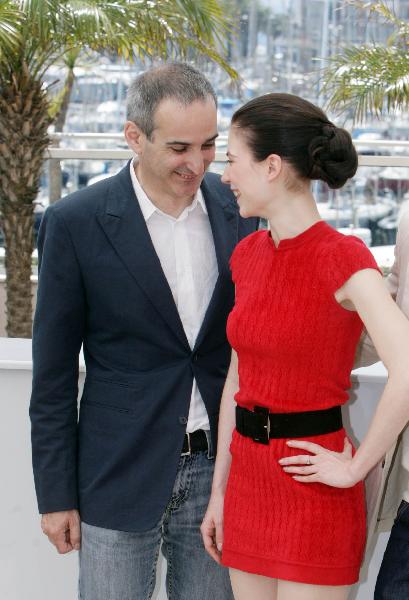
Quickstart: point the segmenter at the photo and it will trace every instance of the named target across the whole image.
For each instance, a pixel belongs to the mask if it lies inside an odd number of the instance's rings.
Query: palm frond
[[[19,29],[23,16],[17,8],[15,3],[10,0],[0,0],[0,55],[4,53],[13,51],[19,39]]]
[[[375,113],[378,117],[384,109],[388,111],[397,108],[406,108],[409,104],[408,86],[409,82],[409,56],[407,52],[398,48],[375,45],[369,46],[353,47],[345,50],[343,54],[335,57],[324,71],[324,84],[322,90],[324,94],[329,95],[328,107],[333,110],[347,109],[351,110],[355,120],[363,120],[368,112]]]
[[[386,2],[365,2],[361,0],[349,0],[348,4],[367,10],[380,16],[395,28],[386,45],[377,44],[347,47],[339,54],[328,61],[322,73],[322,92],[328,99],[327,105],[330,110],[339,111],[348,110],[354,121],[363,121],[369,113],[379,117],[383,111],[389,112],[399,109],[405,109],[409,107],[409,55],[408,51],[409,39],[409,23],[398,18]]]
[[[189,57],[192,51],[203,54],[220,64],[234,79],[238,74],[231,69],[224,58],[224,43],[232,28],[217,0],[70,0],[64,2],[56,0],[20,0],[19,4],[23,17],[18,30],[20,45],[19,52],[8,52],[7,60],[12,70],[17,69],[22,57],[35,77],[41,77],[47,68],[71,49],[110,50],[131,59],[133,55],[156,57]]]

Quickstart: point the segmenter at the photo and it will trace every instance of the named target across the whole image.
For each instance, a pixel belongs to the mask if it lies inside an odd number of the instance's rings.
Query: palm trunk
[[[6,78],[2,75],[0,83],[0,204],[5,240],[6,291],[7,333],[9,337],[31,337],[32,325],[31,262],[33,247],[33,203],[39,191],[39,182],[45,151],[49,142],[47,131],[50,121],[47,98],[40,81],[31,77],[24,63],[21,71]]]
[[[6,254],[5,259],[7,297],[6,295],[7,333],[9,337],[20,337],[27,338],[31,337],[32,323],[32,304],[31,281],[33,241],[33,216],[32,205],[22,205],[12,206],[3,209],[3,228],[5,239]]]
[[[64,86],[63,94],[61,102],[60,108],[54,121],[55,129],[54,129],[56,133],[62,132],[64,127],[68,111],[69,102],[75,78],[73,66],[68,71]],[[62,176],[61,163],[59,159],[50,159],[48,172],[49,176],[49,199],[50,203],[54,203],[61,197],[62,191]],[[59,141],[55,140],[52,144],[53,147],[57,148],[60,146]]]

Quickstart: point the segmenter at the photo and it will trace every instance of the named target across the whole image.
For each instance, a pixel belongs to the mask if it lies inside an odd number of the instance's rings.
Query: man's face
[[[215,156],[215,140],[217,136],[217,114],[214,99],[210,97],[204,101],[198,100],[186,106],[173,99],[165,99],[159,105],[154,116],[154,122],[155,128],[149,140],[142,132],[138,137],[136,147],[132,144],[127,136],[128,142],[131,147],[138,155],[138,162],[137,173],[142,186],[154,202],[160,195],[161,201],[167,199],[172,202],[185,201],[193,198],[199,187],[206,171]]]

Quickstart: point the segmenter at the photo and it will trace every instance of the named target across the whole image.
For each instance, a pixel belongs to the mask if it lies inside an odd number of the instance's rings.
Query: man
[[[69,196],[46,210],[39,237],[39,285],[33,337],[33,389],[31,407],[34,476],[43,530],[61,554],[80,547],[80,596],[82,600],[143,600],[151,597],[155,582],[155,569],[160,543],[167,561],[167,596],[179,600],[232,599],[227,572],[214,563],[202,548],[199,528],[210,494],[219,404],[230,355],[225,330],[227,316],[233,305],[234,291],[228,264],[233,248],[240,239],[256,228],[255,220],[240,220],[234,197],[215,174],[204,174],[215,156],[216,124],[216,97],[208,81],[196,69],[184,64],[168,64],[140,75],[129,88],[125,140],[138,157],[115,176]],[[78,353],[83,345],[87,373],[77,423]]]
[[[383,462],[380,478],[380,488],[378,493],[377,510],[377,530],[388,530],[393,523],[391,533],[381,566],[375,589],[374,600],[407,600],[409,595],[409,430],[407,426],[400,437],[396,446],[388,454]],[[405,211],[400,219],[395,250],[395,260],[390,274],[386,280],[389,290],[404,313],[409,317],[409,210]],[[379,359],[370,338],[366,334],[360,348],[360,353],[357,357],[358,362],[357,367],[375,362]],[[375,524],[369,523],[369,536],[373,531]]]

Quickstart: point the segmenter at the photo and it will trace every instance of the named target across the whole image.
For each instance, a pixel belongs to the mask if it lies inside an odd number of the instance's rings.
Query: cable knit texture
[[[227,330],[231,345],[238,353],[240,387],[235,399],[239,405],[251,409],[256,405],[265,406],[272,412],[293,412],[323,409],[345,403],[356,346],[363,326],[357,313],[344,308],[335,300],[334,293],[357,271],[368,268],[378,268],[370,252],[359,238],[342,235],[321,220],[295,238],[283,240],[276,247],[268,231],[257,231],[239,243],[231,257],[233,279],[236,285],[236,302],[228,320]],[[232,462],[225,499],[223,565],[275,578],[325,585],[347,585],[357,581],[365,543],[365,512],[363,483],[345,490],[319,484],[305,484],[294,481],[278,464],[278,458],[301,453],[287,448],[285,439],[271,440],[267,447],[234,432],[231,445]],[[334,433],[305,438],[337,451],[343,450],[344,429]]]

